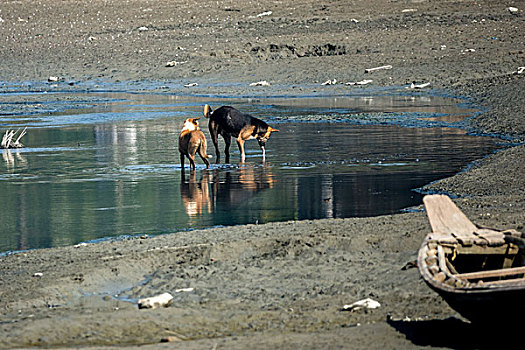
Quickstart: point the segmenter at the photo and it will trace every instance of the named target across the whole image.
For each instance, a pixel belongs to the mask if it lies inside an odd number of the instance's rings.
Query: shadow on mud
[[[423,346],[442,347],[456,349],[501,349],[511,345],[522,344],[519,340],[516,332],[517,326],[511,324],[511,320],[496,320],[486,323],[473,324],[454,317],[445,319],[429,320],[421,321],[387,320],[387,323],[399,332],[405,335],[407,339],[416,345]]]

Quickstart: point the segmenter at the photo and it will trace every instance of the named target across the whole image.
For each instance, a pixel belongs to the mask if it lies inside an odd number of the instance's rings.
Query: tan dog
[[[195,154],[198,152],[200,156],[206,165],[206,169],[210,167],[210,164],[207,158],[211,158],[211,156],[206,154],[206,150],[207,146],[205,136],[199,127],[198,120],[199,118],[190,118],[185,120],[184,124],[179,137],[179,148],[182,170],[184,170],[184,165],[185,155],[190,160],[190,169],[196,169],[195,160]]]

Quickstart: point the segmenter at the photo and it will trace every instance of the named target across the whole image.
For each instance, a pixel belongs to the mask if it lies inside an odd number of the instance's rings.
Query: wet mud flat
[[[416,269],[410,267],[423,237],[430,229],[423,211],[366,218],[306,220],[196,230],[154,237],[143,235],[112,241],[21,252],[1,256],[2,311],[0,344],[5,347],[130,346],[157,348],[169,340],[188,348],[227,347],[242,348],[256,340],[264,347],[296,348],[306,341],[316,347],[344,346],[350,341],[374,348],[378,343],[408,348],[429,345],[456,347],[462,344],[483,344],[476,329],[463,320],[423,283]],[[492,159],[509,159],[519,157],[521,146],[501,151],[473,164],[473,169],[430,185],[425,190],[447,190],[441,184],[459,177],[475,175],[480,169],[492,167],[482,184],[474,188],[485,191],[483,196],[467,196],[457,201],[475,222],[519,228],[524,215],[518,209],[523,200],[512,175],[522,171],[521,162],[509,162],[515,167],[497,177],[498,166]],[[347,114],[312,114],[300,123],[286,110],[281,113],[295,122],[284,125],[290,135],[309,125],[330,122],[330,131],[346,132]],[[138,310],[137,300],[165,292],[173,293],[174,301],[170,307],[151,310]],[[316,162],[295,162],[293,154],[270,154],[269,158],[285,172],[302,171]],[[374,310],[342,311],[342,306],[366,298],[380,301],[381,307]],[[462,334],[445,341],[428,340],[435,329],[445,332],[454,332],[462,328]],[[136,176],[152,170],[141,165],[124,167],[124,176]],[[379,167],[399,160],[368,157],[364,167]],[[370,118],[394,124],[386,127],[396,129],[400,123],[373,113]],[[351,169],[362,164],[351,157],[344,166]],[[275,146],[290,151],[281,140],[274,139]],[[419,126],[421,114],[408,119]],[[476,184],[475,179],[458,183],[468,186]],[[507,198],[504,203],[493,200],[503,195]],[[280,122],[280,113],[275,113],[274,122]],[[173,168],[159,169],[173,175]],[[228,169],[217,169],[224,177]],[[307,154],[319,154],[319,150]]]
[[[491,348],[484,332],[476,331],[423,284],[415,269],[401,270],[412,259],[429,227],[423,212],[369,218],[322,220],[250,225],[193,232],[189,234],[32,251],[0,258],[0,346],[7,348],[50,347],[180,348],[195,349],[226,348],[424,348]],[[491,1],[445,3],[379,0],[351,5],[337,1],[280,3],[263,1],[235,3],[160,2],[146,5],[141,1],[89,2],[43,0],[1,3],[0,30],[5,33],[0,62],[4,79],[42,81],[55,74],[76,82],[93,79],[122,80],[173,80],[181,86],[193,82],[238,82],[244,86],[264,79],[271,83],[312,84],[305,90],[330,91],[346,89],[347,85],[319,86],[324,80],[358,81],[364,78],[364,69],[391,63],[394,69],[376,72],[371,77],[377,86],[406,85],[413,81],[432,81],[432,85],[466,97],[487,109],[467,122],[478,132],[511,135],[516,142],[524,142],[523,76],[512,74],[523,62],[522,1],[514,2],[518,14],[507,11],[509,5]],[[428,190],[446,191],[459,197],[454,200],[473,222],[490,227],[524,229],[523,144],[481,159],[466,171],[429,185]],[[170,308],[139,311],[130,300],[175,288],[195,286],[194,292],[178,294]],[[340,306],[368,296],[380,302],[383,307],[367,312],[341,313]],[[167,60],[188,61],[178,66],[165,67]],[[161,344],[161,338],[176,337],[181,342]],[[230,95],[236,88],[226,87],[217,89]],[[272,10],[272,15],[257,16]],[[176,18],[173,13],[187,13]]]

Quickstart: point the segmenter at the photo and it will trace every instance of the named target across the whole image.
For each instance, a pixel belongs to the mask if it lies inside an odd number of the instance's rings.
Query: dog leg
[[[181,151],[180,156],[180,160],[182,173],[184,173],[185,169],[184,166],[185,160],[185,156]]]
[[[225,142],[225,162],[228,163],[230,162],[230,153],[229,153],[231,142],[231,136],[222,134],[223,137]]]
[[[241,137],[237,138],[237,142],[239,149],[241,153],[241,163],[244,163],[245,161],[245,157],[244,142],[245,142]]]
[[[220,162],[220,154],[218,142],[218,125],[214,122],[211,119],[208,126],[209,128],[210,134],[216,153],[216,163],[219,164]]]
[[[196,168],[195,160],[194,159],[194,155],[189,155],[188,157],[190,161],[190,170],[195,170]]]
[[[196,168],[195,159],[195,155],[199,149],[201,145],[200,146],[200,142],[196,143],[192,143],[189,148],[188,151],[188,157],[190,160],[190,165],[193,170],[197,169]]]
[[[188,155],[187,155],[190,162],[190,170],[194,170],[196,169],[195,158],[196,149],[192,149],[188,150]]]
[[[198,150],[198,152],[201,158],[204,162],[206,164],[206,168],[208,169],[210,168],[210,164],[208,160],[208,156],[206,153],[206,148],[205,144],[201,144]]]

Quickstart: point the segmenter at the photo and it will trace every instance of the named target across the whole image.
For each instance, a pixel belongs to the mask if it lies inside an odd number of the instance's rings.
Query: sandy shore
[[[525,62],[523,12],[525,1],[497,2],[375,0],[371,1],[172,1],[83,1],[5,1],[0,4],[0,80],[44,82],[56,75],[73,84],[88,81],[154,81],[183,83],[196,82],[195,93],[240,94],[251,82],[265,80],[272,84],[272,93],[339,93],[350,88],[344,85],[320,86],[328,78],[344,82],[372,79],[375,87],[401,85],[413,82],[431,82],[434,89],[466,98],[484,110],[469,121],[469,130],[497,135],[503,142],[519,144],[480,160],[467,171],[427,187],[460,196],[454,201],[476,224],[524,231],[525,213],[524,165],[525,131],[523,95],[525,74],[514,74]],[[210,349],[281,348],[353,348],[486,347],[491,341],[477,332],[423,283],[416,269],[401,269],[416,258],[417,248],[430,228],[423,212],[369,218],[291,222],[212,229],[181,234],[34,251],[0,257],[0,348],[47,347],[118,347]],[[138,310],[137,298],[170,292],[176,297],[172,307],[152,310]],[[369,296],[382,304],[378,310],[343,312],[341,306]],[[366,74],[364,69],[390,64],[394,68]],[[508,6],[518,7],[518,13],[510,13]],[[192,287],[190,292],[175,290]]]

